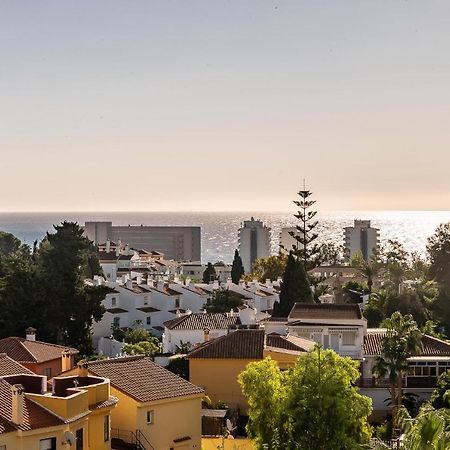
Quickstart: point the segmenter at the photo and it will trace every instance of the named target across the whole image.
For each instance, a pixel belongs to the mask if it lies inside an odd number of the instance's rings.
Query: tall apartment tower
[[[379,246],[379,229],[371,227],[371,223],[370,220],[354,220],[354,227],[344,227],[344,242],[347,253],[351,259],[357,252],[361,252],[365,261],[369,260],[373,254],[374,250]]]
[[[239,251],[243,264],[245,272],[247,273],[251,272],[253,263],[256,259],[269,256],[270,252],[270,228],[266,227],[262,221],[256,220],[252,217],[250,221],[244,221],[238,233],[239,235]]]

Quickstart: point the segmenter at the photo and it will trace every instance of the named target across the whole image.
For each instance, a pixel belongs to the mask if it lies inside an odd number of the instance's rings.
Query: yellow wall
[[[240,409],[241,413],[246,414],[248,409],[247,401],[243,395],[239,384],[237,380],[238,376],[246,367],[251,362],[255,362],[255,360],[234,359],[201,359],[189,358],[190,382],[205,389],[205,394],[210,397],[211,401],[215,404],[219,401],[224,401],[228,406]],[[285,369],[294,365],[299,355],[280,352],[274,352],[264,350],[264,357],[269,356],[276,361],[281,369]]]
[[[226,439],[222,440],[221,438],[202,438],[202,450],[217,450],[220,446],[224,445],[224,450],[254,450],[257,448],[253,444],[249,439]]]
[[[117,406],[111,413],[111,428],[113,428],[130,431],[136,431],[137,419],[137,409],[138,403],[130,397],[124,394],[120,391],[111,386],[111,394],[119,399]]]
[[[48,409],[65,419],[72,418],[89,410],[88,397],[88,392],[82,391],[67,397],[56,397],[49,395],[29,394],[31,393],[26,394],[28,398]]]
[[[172,447],[179,449],[201,449],[201,404],[202,396],[196,395],[197,396],[181,397],[155,402],[141,403],[138,409],[137,424],[137,428],[144,433],[151,445],[156,449],[168,449]],[[154,424],[147,424],[147,410],[154,410]],[[186,437],[187,435],[192,439],[179,443],[174,443],[175,439]]]
[[[189,358],[190,382],[205,389],[205,394],[210,397],[211,401],[215,404],[219,401],[223,401],[232,408],[240,408],[242,413],[247,410],[247,404],[237,380],[238,376],[252,360],[236,359],[197,359]]]

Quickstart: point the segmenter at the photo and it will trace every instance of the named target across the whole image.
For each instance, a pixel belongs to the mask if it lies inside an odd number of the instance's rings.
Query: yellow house
[[[70,450],[111,450],[110,425],[110,414],[117,402],[117,398],[110,396],[110,385],[107,379],[89,376],[85,373],[78,376],[52,379],[52,392],[47,392],[47,378],[33,373],[4,354],[0,354],[0,450],[7,450]]]
[[[86,364],[89,375],[103,377],[110,379],[112,392],[119,400],[117,408],[113,411],[111,416],[113,443],[119,446],[124,443],[140,443],[145,450],[194,449],[201,450],[201,402],[204,394],[203,390],[154,363],[151,359],[143,356],[135,356],[93,361]],[[65,375],[74,372],[69,370]]]
[[[226,335],[200,345],[188,354],[190,379],[192,383],[205,389],[205,394],[215,403],[222,401],[231,407],[239,410],[242,415],[247,413],[248,405],[241,391],[237,378],[250,362],[261,360],[268,356],[277,361],[282,370],[293,365],[300,354],[310,351],[314,346],[314,342],[305,339],[292,336],[283,336],[276,334],[265,335],[264,329],[239,329],[230,332]]]

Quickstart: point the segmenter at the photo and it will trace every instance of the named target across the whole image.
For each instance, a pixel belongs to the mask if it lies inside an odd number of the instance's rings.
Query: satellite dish
[[[65,441],[71,446],[75,444],[76,443],[76,439],[75,435],[71,432],[70,431],[66,431],[64,434]]]

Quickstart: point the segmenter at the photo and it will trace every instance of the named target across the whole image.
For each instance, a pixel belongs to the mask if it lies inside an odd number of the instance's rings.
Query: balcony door
[[[337,352],[339,352],[339,334],[337,333],[333,334],[330,334],[330,348]]]

